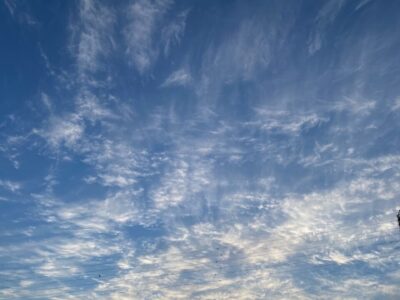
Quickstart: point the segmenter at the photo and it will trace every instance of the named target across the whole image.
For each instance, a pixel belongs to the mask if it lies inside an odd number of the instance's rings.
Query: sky
[[[91,0],[55,1],[0,0],[0,299],[398,299],[400,291],[400,232],[396,217],[400,201],[400,0],[333,0],[199,1],[149,0],[115,1]]]

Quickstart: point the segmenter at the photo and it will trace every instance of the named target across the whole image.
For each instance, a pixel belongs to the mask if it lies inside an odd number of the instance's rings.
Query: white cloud
[[[171,169],[166,172],[162,179],[159,187],[152,193],[152,197],[158,209],[165,209],[169,207],[173,207],[188,201],[193,201],[193,197],[196,197],[196,193],[200,193],[210,185],[210,176],[211,176],[207,162],[194,159],[187,160],[183,159],[179,159],[172,163]]]
[[[359,99],[352,97],[345,97],[345,99],[334,104],[333,109],[335,110],[342,111],[346,111],[352,114],[364,116],[369,114],[375,109],[376,105],[376,101],[372,100],[364,99]]]
[[[50,98],[46,93],[42,92],[41,95],[41,99],[43,103],[47,110],[48,109],[51,113],[52,109],[52,104]]]
[[[15,0],[4,0],[3,2],[4,4],[7,8],[12,16],[14,16],[14,13],[16,9],[17,3]]]
[[[50,146],[56,149],[63,145],[68,147],[73,148],[79,140],[84,134],[84,125],[80,116],[75,114],[69,114],[63,117],[52,117],[49,121],[47,129],[37,130],[33,132],[41,136],[46,139]]]
[[[1,187],[14,193],[14,192],[18,192],[22,187],[21,183],[13,181],[8,180],[4,180],[0,179],[0,187]]]
[[[111,33],[113,29],[115,18],[113,11],[104,5],[100,1],[86,0],[81,0],[79,8],[79,24],[72,24],[72,30],[73,38],[77,38],[77,47],[72,49],[77,58],[78,68],[80,75],[84,77],[86,72],[91,72],[99,70],[101,66],[100,63],[102,58],[104,58],[111,50],[113,43]]]
[[[69,266],[67,270],[64,262],[60,262],[49,260],[44,263],[38,267],[37,272],[37,273],[51,278],[64,277],[69,277],[79,272],[79,268],[76,266]]]
[[[162,35],[162,39],[164,46],[164,56],[168,56],[171,50],[174,46],[179,44],[184,34],[185,29],[186,25],[186,20],[189,13],[189,10],[185,10],[177,15],[177,17],[163,28],[161,35]]]
[[[240,21],[231,22],[235,25],[225,29],[216,39],[209,42],[205,48],[198,74],[198,78],[194,76],[196,81],[196,93],[208,102],[210,102],[210,98],[218,97],[223,89],[231,84],[239,82],[256,82],[272,65],[279,64],[279,54],[286,51],[284,46],[294,24],[295,17],[283,17],[280,11],[274,14],[270,14],[266,11],[264,16],[257,16],[257,12],[253,12],[250,16],[243,17],[243,12],[239,13],[240,17]],[[197,75],[197,71],[192,73]],[[287,11],[290,15],[292,12]],[[232,16],[227,16],[227,19]]]
[[[88,298],[127,299],[265,299],[290,299],[372,297],[376,293],[395,294],[400,273],[391,271],[389,265],[398,262],[393,248],[385,244],[378,247],[376,242],[385,242],[396,226],[394,212],[400,192],[399,156],[389,156],[372,159],[355,158],[358,150],[355,142],[340,141],[336,131],[321,129],[335,122],[324,115],[348,111],[352,120],[339,125],[344,129],[370,115],[378,105],[378,100],[366,100],[357,93],[325,109],[299,109],[305,102],[273,109],[267,98],[255,112],[235,120],[226,106],[214,111],[206,96],[193,106],[187,107],[189,114],[179,115],[174,106],[164,103],[155,109],[152,102],[132,119],[121,117],[135,101],[123,103],[108,94],[109,81],[97,82],[104,65],[103,59],[115,45],[108,36],[117,16],[101,2],[84,1],[80,7],[82,27],[76,27],[78,73],[85,79],[78,88],[72,112],[55,115],[57,103],[42,95],[42,100],[49,109],[50,117],[43,129],[34,131],[45,138],[53,151],[67,147],[69,161],[86,164],[83,171],[73,174],[83,178],[71,194],[57,195],[56,184],[63,184],[63,177],[46,176],[44,194],[33,196],[39,220],[47,222],[44,226],[23,231],[22,243],[0,248],[0,254],[12,253],[21,257],[20,264],[64,285],[59,279],[85,279],[86,265],[95,260],[111,273],[81,292]],[[220,90],[237,81],[257,80],[274,61],[275,50],[293,23],[283,26],[282,33],[276,23],[246,19],[210,46],[201,65],[199,88]],[[163,51],[165,56],[170,55],[172,47],[180,43],[185,30],[187,11],[170,22],[164,22],[171,3],[166,1],[134,1],[128,8],[129,25],[123,33],[128,46],[127,55],[140,75],[150,71]],[[175,70],[165,80],[161,87],[194,85],[197,75],[185,63],[183,68]],[[317,18],[322,30],[336,18],[342,4],[330,2]],[[356,264],[384,273],[385,277],[359,273]],[[326,176],[317,168],[328,162],[333,166],[326,169],[330,185],[319,184]],[[0,186],[18,192],[22,187],[1,179]],[[316,35],[311,53],[324,45],[323,35]],[[74,290],[66,283],[60,298],[72,297]],[[296,190],[308,175],[317,182]],[[351,170],[336,181],[337,167]],[[17,137],[6,140],[10,145],[19,143]],[[162,232],[154,237],[149,233],[154,228]],[[54,164],[61,167],[69,162],[58,160]],[[310,128],[320,132],[307,135]],[[294,167],[286,165],[281,161],[290,161]],[[26,288],[38,285],[25,283]]]
[[[77,227],[84,231],[82,236],[85,236],[85,232],[90,233],[100,232],[109,233],[117,230],[119,225],[128,224],[147,224],[149,221],[146,216],[139,208],[139,202],[141,195],[141,191],[128,190],[124,191],[119,191],[106,197],[105,199],[96,199],[70,204],[63,203],[53,208],[48,213],[55,215],[61,225],[65,227]]]
[[[315,19],[315,29],[309,37],[308,46],[308,51],[311,56],[316,52],[321,49],[325,41],[325,31],[328,26],[333,23],[335,19],[339,13],[345,2],[345,0],[331,0],[324,2],[323,6],[318,13]]]
[[[262,24],[260,24],[255,21],[246,20],[241,23],[237,31],[226,36],[218,47],[210,47],[206,53],[202,66],[203,84],[207,85],[211,84],[210,80],[219,80],[221,84],[233,82],[237,80],[251,80],[261,71],[265,69],[270,64],[272,53],[272,49],[273,35],[270,31],[266,31]]]
[[[360,0],[360,1],[356,7],[355,10],[359,10],[360,9],[366,5],[373,0]]]
[[[392,111],[396,111],[400,109],[400,97],[398,97],[394,102],[394,103],[391,108]]]
[[[171,73],[165,80],[161,86],[163,87],[176,86],[186,86],[190,84],[192,80],[192,78],[190,74],[187,70],[183,69],[179,69]]]
[[[77,96],[76,103],[77,107],[76,109],[81,117],[91,121],[92,122],[99,121],[103,121],[109,119],[116,119],[117,117],[115,113],[106,107],[107,102],[102,104],[100,99],[92,93],[87,91],[83,91]]]
[[[29,280],[21,280],[20,285],[23,289],[24,288],[31,286],[34,282],[35,281]]]
[[[102,182],[105,186],[117,186],[122,187],[131,185],[135,183],[136,181],[135,179],[120,175],[115,175],[101,174],[99,176]]]
[[[143,176],[148,166],[146,153],[141,153],[127,143],[125,142],[114,142],[113,139],[101,137],[96,139],[90,138],[85,141],[80,150],[81,152],[85,153],[83,161],[94,168],[96,175],[90,180],[93,181],[96,177],[100,183],[106,186],[116,186],[123,187],[135,184],[138,176]]]
[[[227,211],[226,217],[220,220],[227,225],[225,229],[209,223],[198,224],[188,229],[175,230],[175,236],[170,236],[170,242],[175,244],[182,251],[170,256],[178,259],[172,264],[178,268],[177,261],[184,261],[186,256],[196,263],[196,258],[190,255],[204,253],[205,257],[216,257],[206,251],[214,251],[216,246],[240,253],[240,265],[237,270],[243,281],[243,270],[250,269],[245,278],[252,280],[252,275],[259,275],[258,281],[267,278],[279,278],[294,287],[300,278],[292,278],[292,274],[297,272],[298,254],[303,254],[307,257],[318,257],[318,263],[323,265],[336,264],[337,266],[350,264],[354,261],[363,261],[373,267],[377,267],[373,250],[375,241],[384,240],[395,228],[394,219],[385,221],[384,211],[375,211],[376,215],[383,218],[374,221],[368,220],[363,214],[368,213],[368,206],[373,205],[376,209],[382,198],[380,185],[385,181],[379,179],[371,180],[362,176],[354,181],[341,183],[330,191],[300,195],[292,195],[278,201],[280,208],[274,212],[275,217],[281,213],[285,216],[280,223],[266,224],[270,208],[251,221],[237,217],[243,210],[232,210],[228,208],[242,199],[244,207],[249,198],[236,195],[226,195],[227,200],[236,197],[236,201],[223,201],[220,208]],[[194,266],[201,269],[202,278],[207,277],[205,268],[209,267],[226,281],[221,292],[230,295],[238,293],[245,293],[246,289],[225,277],[223,271],[218,271],[219,265],[213,266],[199,259]],[[199,299],[206,299],[217,292],[212,282],[204,282],[196,286],[196,291],[207,291]],[[316,295],[326,295],[336,290],[336,280],[326,279],[324,290],[318,290]],[[384,188],[399,195],[400,189],[395,184],[397,176]],[[343,297],[354,294],[356,287],[339,292]],[[268,290],[271,294],[278,293],[279,285],[275,282],[276,291],[272,282]],[[258,290],[253,286],[251,290],[249,281],[249,288],[258,298],[265,290]],[[291,298],[297,292],[295,288],[287,290],[287,297]],[[235,258],[227,259],[227,266],[235,266]],[[390,262],[393,257],[389,252],[388,260],[380,262],[381,266]],[[382,167],[375,166],[374,171],[378,176]],[[177,295],[193,298],[181,290]],[[386,226],[380,226],[379,233],[376,229],[379,222],[384,222]],[[308,294],[302,291],[305,299],[315,294]],[[367,288],[362,294],[372,293],[372,290]],[[267,269],[263,267],[266,263],[274,266]],[[154,265],[154,257],[147,262]],[[357,226],[352,222],[358,219]],[[172,263],[165,261],[163,265]],[[316,275],[317,280],[322,277]],[[304,275],[306,281],[308,275]]]
[[[260,127],[260,129],[273,132],[277,132],[296,135],[302,132],[302,130],[306,130],[328,121],[329,120],[325,117],[320,116],[313,112],[309,113],[303,113],[299,111],[295,113],[290,111],[281,110],[279,111],[267,109],[256,109],[257,115],[258,113],[257,121],[247,123],[248,126],[256,126]]]
[[[209,299],[213,297],[245,299],[252,298],[263,298],[267,294],[274,298],[297,298],[304,299],[329,295],[339,295],[344,298],[353,295],[358,291],[360,295],[373,295],[373,289],[368,285],[363,292],[356,283],[348,283],[348,289],[338,290],[336,276],[329,276],[316,270],[313,274],[313,278],[324,283],[324,288],[311,292],[302,289],[299,281],[311,279],[307,268],[331,266],[350,268],[354,262],[363,262],[371,268],[380,268],[393,262],[393,251],[390,247],[374,249],[374,241],[382,241],[395,227],[387,218],[387,212],[381,201],[394,201],[400,192],[398,182],[399,170],[394,162],[399,158],[388,157],[373,161],[353,162],[357,173],[354,179],[341,183],[329,190],[300,194],[283,195],[276,201],[270,193],[278,182],[272,178],[261,180],[256,190],[251,190],[238,179],[227,182],[225,193],[217,194],[217,184],[213,178],[213,162],[192,152],[172,161],[155,187],[153,195],[156,206],[150,211],[141,210],[137,197],[141,197],[141,192],[118,192],[103,199],[73,203],[59,203],[48,211],[53,215],[52,226],[75,233],[70,238],[50,239],[36,252],[40,258],[47,257],[38,270],[52,278],[75,276],[85,264],[75,264],[78,258],[84,261],[113,254],[121,254],[121,260],[107,267],[118,272],[113,276],[105,278],[95,286],[93,293],[105,293],[109,299],[158,297],[180,299]],[[150,250],[140,252],[139,245],[121,236],[123,226],[129,224],[154,224],[158,219],[168,226],[168,233],[162,237],[167,247],[148,246]],[[182,214],[198,218],[205,212],[196,209],[204,196],[209,203],[218,204],[219,218],[214,221],[204,219],[190,226],[183,225],[179,219]],[[385,285],[385,294],[396,290],[392,284],[375,277],[375,283]],[[391,179],[379,178],[389,170],[397,170]],[[363,278],[357,273],[351,273],[353,280],[373,280],[367,276]],[[319,145],[319,152],[329,151],[331,145]],[[70,267],[71,274],[63,274],[62,263]],[[375,207],[374,219],[368,218],[369,207]],[[394,196],[390,199],[382,195],[382,189]],[[385,253],[377,262],[379,251]],[[221,198],[219,202],[213,202],[213,198]],[[112,151],[103,154],[107,158]],[[301,279],[297,275],[301,269]]]
[[[128,58],[132,63],[140,74],[143,74],[150,69],[156,60],[159,54],[159,50],[154,39],[154,34],[159,28],[161,20],[170,5],[171,2],[166,0],[154,1],[149,1],[139,0],[133,2],[128,9],[127,15],[128,17],[129,23],[124,31],[125,40],[127,45],[127,52]]]

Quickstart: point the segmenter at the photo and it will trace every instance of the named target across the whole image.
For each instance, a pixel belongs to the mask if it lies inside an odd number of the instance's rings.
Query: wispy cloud
[[[164,55],[167,56],[169,55],[173,47],[179,44],[184,34],[186,26],[186,20],[190,11],[186,10],[177,15],[170,23],[165,26],[162,30],[161,37],[162,35],[162,41],[164,45]]]
[[[368,115],[376,106],[376,102],[372,100],[362,99],[356,99],[348,97],[346,97],[343,101],[339,102],[338,102],[334,105],[333,109],[340,111],[347,111],[355,115]]]
[[[155,204],[158,209],[164,209],[170,207],[175,207],[183,204],[184,205],[193,198],[198,198],[207,187],[212,184],[210,180],[211,174],[205,162],[199,161],[195,159],[188,161],[184,159],[179,159],[172,164],[171,171],[166,172],[162,179],[159,187],[154,192],[152,196]]]
[[[336,281],[324,277],[322,270],[329,266],[350,266],[354,263],[364,262],[372,268],[380,268],[381,264],[388,264],[390,260],[384,260],[376,264],[378,257],[369,251],[379,239],[394,230],[394,225],[376,233],[376,224],[385,220],[385,210],[380,212],[381,220],[373,220],[369,223],[360,223],[364,218],[359,217],[358,226],[346,226],[345,218],[365,212],[362,207],[366,204],[367,195],[379,196],[379,191],[374,188],[379,181],[359,185],[366,180],[361,178],[355,182],[345,183],[326,193],[314,193],[302,196],[294,195],[284,198],[278,209],[285,217],[273,225],[265,225],[265,220],[272,211],[266,210],[261,214],[253,215],[252,222],[246,221],[231,213],[240,214],[244,210],[235,212],[228,209],[234,203],[229,200],[233,195],[226,195],[227,199],[221,209],[228,210],[230,218],[221,219],[222,229],[211,223],[200,223],[189,228],[174,224],[175,230],[169,238],[170,243],[175,246],[161,252],[147,255],[137,260],[132,258],[132,263],[136,271],[124,268],[124,274],[99,287],[99,292],[111,284],[118,287],[119,291],[113,295],[123,297],[119,292],[128,297],[148,297],[159,295],[163,297],[188,298],[205,298],[220,296],[224,299],[234,296],[245,299],[249,297],[260,298],[266,295],[265,286],[259,288],[260,279],[267,286],[268,294],[276,297],[298,294],[302,298],[317,297],[329,293],[343,296],[356,294],[359,289],[358,283],[371,281],[391,288],[382,287],[374,292],[370,290],[363,292],[371,295],[382,292],[392,294],[396,291],[394,283],[384,283],[373,277],[368,278],[351,272],[351,278],[344,277],[343,282],[348,282],[348,289],[338,290]],[[308,293],[296,285],[300,271],[293,262],[299,262],[303,257],[296,257],[300,253],[305,253],[301,275],[304,282],[310,278],[303,272],[308,268],[313,268],[317,279],[324,282],[324,288]],[[143,283],[143,288],[131,289],[131,280]],[[349,249],[357,249],[356,254],[349,255]],[[393,258],[393,249],[386,254]],[[287,287],[282,295],[282,283]],[[196,283],[189,279],[195,275]],[[151,279],[151,286],[144,283]],[[245,205],[247,201],[244,197],[241,201]],[[371,197],[369,203],[376,201]]]
[[[325,31],[330,24],[332,24],[335,19],[343,6],[346,4],[344,0],[335,1],[337,0],[330,0],[332,1],[327,1],[319,11],[315,19],[316,24],[314,32],[310,35],[308,45],[308,50],[311,55],[320,50],[324,43],[326,33]]]
[[[19,169],[7,169],[6,161],[0,185],[0,205],[14,208],[2,214],[2,223],[7,225],[1,234],[0,276],[7,283],[0,293],[2,298],[175,299],[269,299],[370,298],[395,297],[399,290],[396,211],[400,194],[400,158],[397,152],[398,107],[395,70],[387,61],[394,62],[396,41],[379,45],[378,32],[396,23],[394,16],[379,25],[362,22],[372,6],[360,1],[351,5],[343,1],[329,1],[306,6],[296,1],[283,4],[278,1],[255,6],[247,3],[190,3],[190,11],[185,4],[165,0],[120,2],[84,0],[71,4],[76,15],[69,18],[69,38],[64,45],[70,49],[73,64],[59,63],[52,54],[52,66],[66,77],[54,76],[55,86],[45,85],[29,104],[31,114],[10,115],[0,123],[0,152],[5,158],[22,163]],[[342,39],[331,39],[329,30],[340,23],[368,31],[350,30]],[[45,51],[41,52],[45,70],[50,71]],[[351,16],[359,26],[341,18]],[[335,42],[335,50],[325,47]],[[24,201],[8,201],[13,196]],[[374,60],[385,63],[375,67]]]
[[[77,65],[80,75],[83,76],[85,72],[89,72],[98,71],[101,67],[101,60],[104,59],[111,50],[113,45],[113,39],[112,35],[115,19],[114,12],[108,7],[101,2],[89,0],[80,1],[79,10],[79,22],[72,25],[72,40],[76,45],[71,46],[73,53],[77,58]]]
[[[187,70],[183,69],[178,69],[180,70],[175,71],[168,76],[165,80],[161,86],[163,87],[176,86],[186,86],[191,83],[192,79],[191,75],[190,74]]]
[[[171,4],[171,1],[164,0],[160,1],[144,1],[140,0],[132,2],[127,11],[128,25],[125,29],[124,35],[127,46],[126,52],[129,59],[140,74],[143,74],[150,69],[156,60],[159,54],[159,47],[157,44],[155,34],[159,32],[162,18]],[[171,36],[167,39],[170,40]]]
[[[319,116],[315,113],[295,113],[287,111],[278,111],[261,109],[257,109],[257,113],[260,117],[259,120],[254,123],[249,123],[248,126],[255,125],[260,126],[261,129],[267,131],[284,133],[289,134],[299,134],[302,130],[306,130],[319,125],[323,123],[328,121],[327,117]]]
[[[14,193],[20,190],[22,186],[21,183],[13,181],[8,180],[4,180],[0,179],[0,187],[1,187],[5,189]]]
[[[29,5],[27,5],[14,0],[3,0],[3,2],[8,11],[15,21],[22,25],[26,25],[32,27],[38,27],[36,26],[40,24],[39,23],[36,17],[32,13],[29,8]]]
[[[49,121],[47,129],[35,129],[33,132],[43,137],[54,149],[58,149],[60,147],[64,145],[73,148],[82,136],[84,133],[84,125],[80,116],[75,114],[69,114],[62,117],[52,117]]]
[[[17,4],[16,1],[12,0],[4,0],[3,2],[4,4],[7,8],[12,16],[14,16],[14,13],[16,9]]]
[[[240,25],[237,31],[227,36],[217,47],[212,46],[206,51],[202,67],[204,84],[208,85],[213,83],[213,78],[218,78],[218,82],[222,80],[221,84],[233,82],[237,80],[248,80],[252,79],[269,65],[272,54],[272,36],[262,30],[262,25],[255,21],[245,20]]]
[[[360,9],[372,1],[373,0],[360,0],[358,4],[355,9],[355,10],[359,10]]]

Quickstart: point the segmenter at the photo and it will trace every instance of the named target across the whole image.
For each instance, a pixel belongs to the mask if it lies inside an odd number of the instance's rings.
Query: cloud
[[[19,169],[21,164],[20,161],[21,150],[29,141],[31,134],[23,134],[19,133],[14,135],[9,133],[4,136],[4,140],[1,141],[0,148],[0,152],[6,159],[10,161],[15,169]],[[12,126],[19,121],[15,120],[5,126],[6,130],[8,129],[10,125]]]
[[[111,51],[113,43],[112,33],[115,20],[114,11],[99,1],[85,0],[81,0],[79,6],[79,21],[71,26],[72,34],[72,41],[77,44],[72,46],[74,55],[76,55],[77,65],[80,75],[84,77],[84,73],[98,71],[101,67],[101,62],[107,55]]]
[[[352,114],[357,115],[367,115],[369,114],[375,109],[376,105],[376,101],[364,99],[355,99],[350,97],[346,97],[345,100],[336,103],[333,108],[334,110],[343,111],[347,111]]]
[[[262,10],[240,10],[241,6],[237,6],[237,10],[229,11],[224,19],[232,21],[233,26],[227,27],[222,24],[216,23],[211,25],[225,30],[216,30],[211,39],[204,47],[201,64],[198,70],[193,70],[194,78],[196,82],[195,90],[197,95],[208,102],[218,96],[224,88],[238,84],[249,84],[257,82],[260,79],[277,65],[286,63],[280,59],[288,52],[285,45],[288,40],[296,18],[295,9],[285,9],[277,4],[276,10],[273,14],[268,12],[268,9],[264,10],[267,15],[259,15]]]
[[[161,33],[162,39],[164,46],[164,55],[167,56],[170,54],[171,50],[174,46],[179,44],[184,34],[185,29],[186,25],[186,20],[190,11],[186,10],[177,15],[174,20],[173,20],[163,28]]]
[[[43,159],[40,164],[47,174],[30,179],[29,184],[0,179],[0,188],[24,195],[21,218],[6,220],[10,225],[1,237],[4,242],[0,255],[13,270],[1,269],[0,275],[10,280],[9,288],[0,290],[0,297],[119,299],[287,299],[390,297],[398,293],[396,202],[400,194],[400,158],[395,151],[371,152],[379,137],[395,137],[396,124],[390,117],[396,114],[398,101],[389,106],[378,93],[368,91],[367,64],[362,78],[343,77],[342,64],[322,74],[318,72],[317,56],[309,58],[330,41],[325,34],[340,16],[345,3],[324,2],[315,19],[315,32],[296,31],[298,6],[291,6],[287,15],[287,5],[251,9],[240,3],[231,15],[231,6],[223,6],[223,23],[211,21],[222,16],[217,8],[208,10],[205,29],[190,28],[191,35],[183,38],[188,26],[195,26],[198,21],[187,23],[188,11],[177,8],[170,1],[136,1],[111,7],[109,2],[81,1],[78,8],[80,18],[72,20],[70,45],[77,68],[72,73],[65,65],[63,72],[71,74],[71,86],[61,91],[52,87],[42,93],[39,104],[48,108],[42,124],[35,123],[33,134],[27,135],[8,131],[15,123],[2,122],[0,152],[10,154],[16,146],[24,162],[38,153]],[[191,87],[197,93],[185,102],[179,92],[164,98],[176,89],[159,89],[178,86]],[[309,53],[304,56],[292,42],[302,36],[310,36]],[[127,60],[136,72],[149,80],[131,82],[123,64]],[[192,8],[194,18],[204,10],[202,6]],[[37,140],[38,136],[45,140],[46,152]],[[168,74],[161,85],[158,76]],[[370,90],[384,90],[371,84]]]
[[[108,138],[101,138],[99,139],[88,139],[82,147],[81,151],[86,154],[84,155],[83,162],[93,167],[97,171],[97,175],[94,176],[100,183],[106,186],[117,186],[122,187],[135,185],[138,176],[146,176],[140,173],[146,173],[147,169],[147,159],[145,153],[137,153],[136,149],[129,145],[123,142],[117,143]]]
[[[326,122],[330,119],[326,118],[328,117],[320,116],[313,112],[309,113],[293,112],[289,111],[258,108],[256,109],[257,117],[256,121],[252,121],[244,124],[247,126],[256,126],[263,130],[267,131],[292,135],[298,135],[304,130],[310,129]]]
[[[400,109],[400,97],[398,98],[394,101],[394,103],[391,108],[392,111],[396,111]]]
[[[212,46],[206,51],[202,67],[203,79],[204,83],[213,78],[216,78],[223,83],[229,83],[238,80],[251,80],[269,65],[272,53],[272,48],[271,44],[273,41],[272,34],[264,30],[263,26],[256,21],[243,20],[236,32],[233,32],[224,38],[218,47]]]
[[[36,19],[34,15],[30,13],[29,6],[25,5],[24,4],[14,0],[3,0],[3,2],[5,6],[8,10],[13,19],[19,23],[19,24],[31,26],[35,26],[39,24],[38,20]]]
[[[21,183],[13,181],[8,180],[4,180],[0,179],[0,187],[2,187],[2,188],[12,192],[18,192],[22,187]]]
[[[309,265],[302,268],[302,280],[309,280],[303,271],[318,266],[325,268],[332,265],[347,267],[362,261],[374,268],[380,268],[373,253],[376,241],[383,241],[395,227],[385,217],[385,209],[375,212],[375,219],[362,223],[365,207],[386,198],[381,194],[383,179],[370,180],[364,171],[368,169],[378,177],[384,169],[384,160],[378,161],[365,161],[366,165],[361,168],[358,179],[341,183],[330,191],[300,195],[288,195],[274,204],[252,212],[250,202],[254,198],[267,203],[272,200],[268,193],[248,197],[234,189],[224,194],[224,200],[220,204],[220,220],[216,223],[204,221],[188,227],[175,221],[171,223],[171,205],[165,218],[169,219],[170,233],[167,237],[169,247],[143,256],[124,256],[123,273],[97,287],[97,291],[109,291],[110,297],[163,297],[208,299],[217,295],[223,298],[236,297],[245,299],[249,297],[258,298],[265,296],[267,286],[269,295],[290,297],[294,295],[300,295],[304,298],[317,297],[331,293],[345,297],[358,291],[357,285],[350,285],[349,289],[338,291],[336,287],[336,280],[327,278],[317,269],[317,280],[324,281],[324,290],[320,289],[310,293],[298,287],[297,269],[300,262]],[[183,164],[175,173],[167,173],[166,178],[170,178],[171,186],[177,189],[173,192],[169,189],[161,188],[161,190],[170,191],[170,195],[186,195],[176,203],[184,203],[186,199],[198,199],[196,190],[188,188],[193,177],[188,176],[188,165]],[[384,190],[400,193],[394,177]],[[200,190],[210,190],[206,195],[210,197],[215,186],[205,185]],[[393,249],[388,249],[388,260],[383,260],[380,264],[387,264],[391,259]],[[195,216],[200,212],[187,206],[186,212],[191,212]],[[352,278],[358,280],[369,280],[352,273]],[[384,223],[389,226],[381,226],[377,233],[376,224]],[[133,290],[130,283],[133,279],[138,284]],[[275,218],[280,215],[278,219],[268,224],[268,218]],[[358,220],[357,226],[345,220]],[[363,295],[373,293],[371,289],[363,291]],[[110,291],[109,286],[117,287],[118,291]],[[250,219],[242,218],[248,211]],[[161,183],[161,187],[168,187],[167,183]],[[185,176],[190,180],[184,184]],[[283,284],[287,288],[282,292]],[[215,257],[220,262],[214,263]],[[238,205],[238,209],[231,209]]]
[[[74,148],[79,140],[84,134],[85,127],[80,116],[75,114],[69,114],[62,117],[53,117],[49,120],[47,129],[34,130],[34,132],[45,139],[49,144],[52,148],[57,149],[63,146]]]
[[[52,104],[50,98],[46,93],[42,92],[41,95],[41,99],[43,103],[46,108],[47,109],[51,112],[53,108],[52,109]]]
[[[138,1],[134,1],[129,7],[127,12],[128,24],[124,30],[125,41],[127,46],[126,52],[129,59],[139,73],[139,74],[143,74],[149,70],[155,62],[159,54],[159,50],[155,40],[155,34],[159,29],[160,23],[164,15],[171,4],[171,1],[164,0],[158,1],[146,1],[140,0]],[[176,34],[173,30],[168,34],[172,37],[168,37],[168,41]]]
[[[346,2],[343,0],[335,1],[337,0],[330,0],[325,3],[319,11],[315,19],[315,28],[312,34],[310,35],[308,43],[308,51],[310,55],[312,55],[322,48],[324,42],[326,33],[325,31],[329,25],[333,23],[335,19]]]
[[[183,69],[179,69],[179,70],[172,72],[165,80],[161,86],[163,87],[178,86],[185,86],[189,85],[192,81],[192,78],[190,74],[187,70]]]
[[[373,0],[360,0],[358,4],[355,9],[356,11],[360,9],[366,5]]]
[[[270,296],[274,298],[309,298],[334,295],[346,298],[357,293],[361,295],[388,294],[396,290],[394,282],[358,273],[355,265],[361,263],[378,272],[393,262],[395,250],[384,243],[395,228],[395,224],[387,216],[400,191],[398,182],[399,172],[396,162],[400,158],[391,156],[374,159],[348,161],[349,166],[355,171],[352,179],[341,182],[329,189],[302,193],[275,194],[275,190],[280,183],[272,176],[256,183],[243,183],[241,177],[229,177],[228,172],[216,168],[216,161],[210,158],[218,148],[208,143],[205,151],[188,151],[181,137],[177,147],[166,162],[166,168],[159,169],[159,177],[144,190],[133,191],[125,186],[103,198],[66,203],[58,202],[53,206],[43,207],[43,216],[50,220],[53,230],[57,229],[66,236],[47,240],[30,247],[41,261],[38,273],[53,278],[73,278],[91,270],[89,264],[94,259],[115,256],[104,268],[113,275],[106,276],[86,289],[84,293],[111,298],[142,298],[146,297],[208,299],[213,297],[246,299]],[[120,159],[130,166],[128,158],[132,153],[117,143],[103,141],[90,149],[93,165],[106,174],[104,167]],[[160,237],[141,238],[137,232],[133,240],[126,235],[130,225],[141,224],[147,229],[162,223],[165,229]],[[363,292],[358,284],[347,280],[362,282],[373,281],[382,288],[375,290],[368,284]],[[312,281],[323,282],[323,288],[307,289],[299,283]],[[186,135],[186,140],[192,149],[206,141],[198,137],[190,139]],[[318,153],[323,154],[333,148],[329,145],[316,145]],[[337,278],[343,273],[325,273],[328,268],[348,272],[348,276]],[[337,290],[338,279],[346,283],[349,289]],[[222,131],[216,140],[227,139],[226,131]],[[143,207],[143,200],[148,191],[147,208]],[[72,290],[65,290],[65,295],[73,295]],[[67,265],[68,273],[62,270]],[[135,165],[141,170],[145,166]]]
[[[111,108],[107,107],[111,101],[105,101],[99,97],[92,93],[86,90],[82,90],[77,96],[76,101],[76,110],[79,115],[86,120],[90,121],[90,122],[94,123],[98,121],[102,122],[107,120],[118,119],[117,115],[113,112]]]
[[[16,9],[17,4],[16,1],[12,0],[4,0],[3,2],[4,4],[7,8],[12,16],[14,16],[14,13]]]
[[[160,186],[154,191],[152,197],[154,200],[155,206],[159,209],[163,209],[176,206],[185,203],[193,198],[197,198],[207,186],[211,184],[209,171],[206,165],[203,161],[197,161],[196,159],[188,161],[184,159],[179,159],[171,164],[172,170],[167,172],[161,180]]]

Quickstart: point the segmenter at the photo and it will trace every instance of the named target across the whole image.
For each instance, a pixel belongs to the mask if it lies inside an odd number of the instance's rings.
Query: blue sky
[[[400,234],[395,216],[400,206],[400,2],[395,0],[257,1],[175,1],[171,0],[105,1],[27,1],[1,0],[0,10],[0,299],[397,299],[400,292],[399,244]]]

